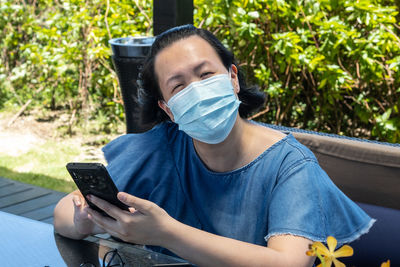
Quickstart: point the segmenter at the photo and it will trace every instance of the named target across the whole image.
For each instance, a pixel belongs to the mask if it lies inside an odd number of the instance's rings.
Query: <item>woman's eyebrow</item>
[[[183,76],[182,74],[178,74],[174,75],[172,77],[168,78],[167,82],[166,80],[166,85],[167,85],[174,81],[175,80],[180,80],[184,77]]]
[[[205,65],[209,65],[209,61],[205,60],[203,61],[194,67],[193,69],[195,73],[199,72]]]

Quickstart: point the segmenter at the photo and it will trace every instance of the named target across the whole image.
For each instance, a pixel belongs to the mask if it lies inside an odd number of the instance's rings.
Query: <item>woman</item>
[[[335,236],[340,244],[350,242],[369,230],[374,221],[338,190],[318,164],[313,154],[293,137],[246,120],[249,112],[263,102],[262,96],[257,90],[245,87],[231,53],[208,31],[188,25],[172,29],[157,37],[143,68],[141,77],[143,112],[143,121],[159,123],[147,133],[125,135],[113,141],[104,148],[109,170],[119,189],[128,193],[118,193],[119,199],[131,207],[131,212],[123,211],[100,199],[93,196],[89,199],[115,219],[106,218],[88,207],[79,192],[74,192],[60,201],[55,210],[54,226],[59,233],[74,238],[82,238],[89,234],[106,232],[125,241],[162,247],[199,266],[312,266],[314,258],[306,256],[305,252],[313,241],[324,241],[329,234]]]

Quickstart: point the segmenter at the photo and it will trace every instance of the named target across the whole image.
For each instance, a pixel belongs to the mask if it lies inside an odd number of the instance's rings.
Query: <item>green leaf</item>
[[[255,19],[259,18],[259,12],[257,11],[250,11],[252,12],[248,12],[248,14],[251,18]]]

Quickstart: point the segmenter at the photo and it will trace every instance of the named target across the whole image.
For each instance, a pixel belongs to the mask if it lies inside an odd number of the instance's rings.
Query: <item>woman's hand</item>
[[[95,224],[104,229],[111,235],[121,239],[124,241],[139,244],[160,246],[162,244],[167,232],[168,226],[175,221],[174,219],[167,214],[167,212],[154,203],[150,201],[135,197],[126,193],[120,192],[118,195],[119,200],[130,207],[130,212],[122,210],[115,206],[101,199],[94,196],[89,196],[89,200],[94,204],[103,210],[114,219],[108,218],[104,216],[92,209],[88,208],[89,217]]]
[[[74,207],[74,212],[73,221],[77,232],[85,236],[87,235],[99,233],[104,233],[105,231],[97,226],[93,221],[88,218],[89,214],[88,212],[89,206],[84,197],[80,194],[73,194],[72,199]]]
[[[54,228],[56,232],[64,236],[74,239],[81,239],[87,236],[92,234],[105,233],[105,229],[102,229],[91,221],[88,217],[88,205],[83,196],[79,190],[75,190],[60,200],[57,204],[54,210]]]

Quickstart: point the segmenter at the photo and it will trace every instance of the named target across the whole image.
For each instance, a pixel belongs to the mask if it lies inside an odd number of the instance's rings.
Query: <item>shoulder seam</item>
[[[314,159],[309,157],[305,157],[303,158],[298,160],[293,163],[286,168],[283,173],[279,174],[278,179],[279,181],[279,178],[285,175],[291,170],[304,163],[309,162],[313,162],[318,164],[318,162]]]
[[[300,153],[301,153],[304,158],[311,158],[305,154],[302,150],[303,149],[300,149],[298,145],[293,144],[292,142],[288,142],[288,140],[285,140],[286,143],[295,149]],[[296,142],[298,142],[297,139],[295,139],[294,135],[293,137]]]

